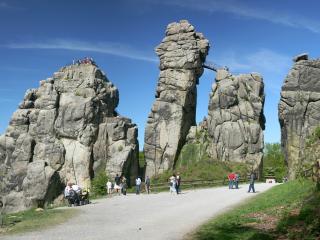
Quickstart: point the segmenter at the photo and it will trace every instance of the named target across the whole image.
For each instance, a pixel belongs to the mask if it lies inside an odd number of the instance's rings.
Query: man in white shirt
[[[142,182],[140,177],[138,176],[136,179],[136,194],[140,194],[140,192],[141,182]]]
[[[107,193],[109,196],[112,192],[112,184],[110,180],[108,179],[107,183],[106,184],[107,189]]]

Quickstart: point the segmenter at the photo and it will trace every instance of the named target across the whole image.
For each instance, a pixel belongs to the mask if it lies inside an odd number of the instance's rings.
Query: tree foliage
[[[275,177],[277,182],[281,182],[284,176],[286,176],[287,172],[287,168],[285,162],[284,156],[281,150],[281,147],[279,143],[268,143],[265,145],[264,154],[263,171],[263,175],[264,177],[269,176],[273,176]]]

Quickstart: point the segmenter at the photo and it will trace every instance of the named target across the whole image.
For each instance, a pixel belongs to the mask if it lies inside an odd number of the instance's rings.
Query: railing
[[[218,179],[198,180],[185,180],[181,181],[181,187],[184,189],[193,189],[201,187],[220,186],[228,185],[228,179],[226,178],[224,179]],[[151,191],[154,192],[158,192],[169,189],[169,182],[159,182],[161,183],[155,182],[157,183],[151,184]],[[247,182],[247,179],[244,179],[240,178],[238,183],[242,183]]]

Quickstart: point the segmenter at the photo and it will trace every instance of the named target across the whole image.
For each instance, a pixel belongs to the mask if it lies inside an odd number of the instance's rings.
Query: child
[[[106,182],[107,189],[107,193],[109,196],[112,192],[112,184],[110,180],[108,178],[107,184]]]

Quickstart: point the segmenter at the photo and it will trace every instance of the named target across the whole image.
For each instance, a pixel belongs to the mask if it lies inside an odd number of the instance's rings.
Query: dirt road
[[[269,184],[256,184],[256,190],[260,193],[247,193],[247,185],[240,186],[238,190],[230,190],[224,187],[186,191],[178,195],[166,192],[148,195],[144,194],[139,195],[131,194],[124,196],[116,196],[112,198],[106,199],[95,200],[93,204],[79,207],[80,213],[78,217],[69,220],[65,223],[45,230],[32,232],[21,235],[17,235],[0,238],[6,240],[71,240],[111,240],[115,239],[128,240],[142,239],[165,240],[182,239],[184,235],[214,216],[233,207],[233,206],[269,189],[275,185]]]

